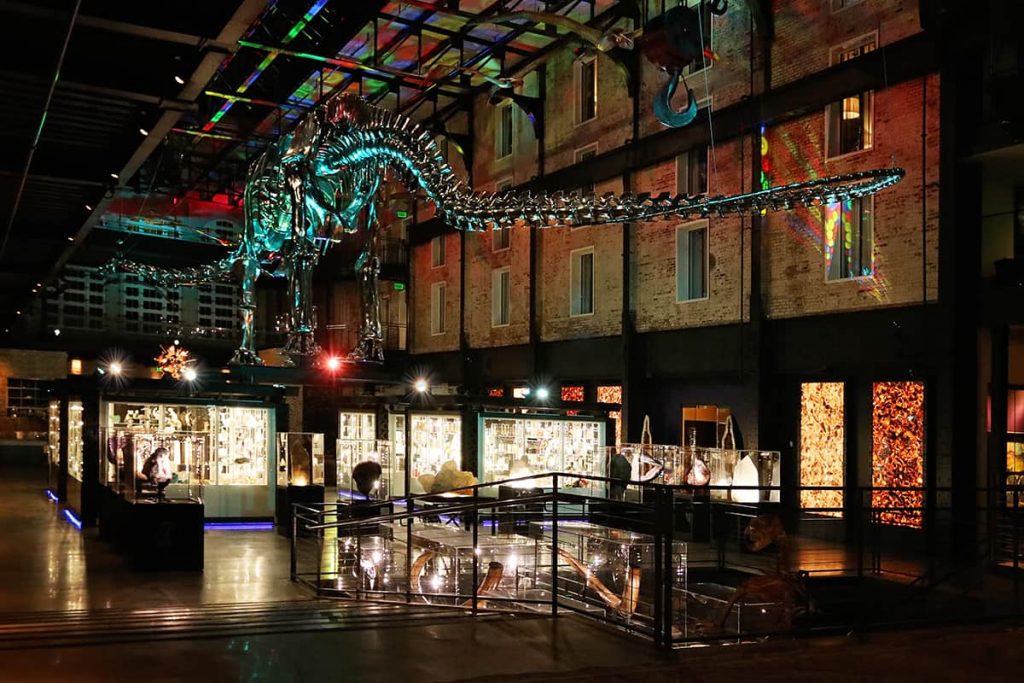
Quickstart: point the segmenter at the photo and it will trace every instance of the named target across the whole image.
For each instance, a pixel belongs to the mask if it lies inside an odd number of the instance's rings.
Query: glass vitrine
[[[486,414],[480,416],[480,427],[481,481],[493,481],[551,472],[566,472],[586,476],[603,476],[606,471],[604,457],[604,422],[568,418],[528,417],[509,414]]]
[[[277,486],[306,486],[310,485],[323,486],[324,480],[324,435],[320,433],[292,432],[280,432],[278,436],[277,465]]]
[[[83,405],[81,401],[73,400],[68,402],[67,448],[68,466],[68,475],[79,482],[83,482],[84,472],[83,449]]]
[[[410,458],[411,475],[410,480],[413,493],[421,493],[427,490],[422,481],[431,481],[441,470],[445,463],[453,462],[456,469],[462,468],[461,446],[461,416],[457,414],[440,414],[415,414],[411,415]]]

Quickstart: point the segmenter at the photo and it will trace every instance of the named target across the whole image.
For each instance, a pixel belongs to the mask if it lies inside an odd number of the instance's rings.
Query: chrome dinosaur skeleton
[[[603,224],[756,212],[836,202],[871,194],[900,181],[905,171],[896,167],[822,178],[734,196],[704,196],[632,194],[583,195],[576,193],[476,193],[454,174],[430,134],[404,115],[373,106],[350,94],[332,95],[305,116],[293,131],[270,146],[252,165],[244,194],[245,223],[243,238],[231,254],[211,264],[188,269],[162,269],[118,258],[106,266],[107,271],[129,272],[160,286],[194,285],[236,279],[241,284],[241,343],[231,362],[235,364],[260,364],[254,346],[253,323],[256,280],[263,274],[288,278],[292,307],[285,353],[294,361],[317,356],[311,300],[312,271],[323,251],[349,234],[361,232],[362,252],[356,264],[360,279],[362,312],[358,345],[349,356],[354,360],[377,361],[384,359],[377,285],[380,263],[377,252],[381,228],[377,212],[383,178],[389,177],[422,194],[435,205],[437,215],[457,230],[475,231],[521,224],[537,227]]]

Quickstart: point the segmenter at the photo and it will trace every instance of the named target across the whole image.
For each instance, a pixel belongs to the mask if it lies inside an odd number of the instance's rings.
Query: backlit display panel
[[[800,450],[799,455],[800,496],[801,508],[815,510],[818,514],[841,517],[844,500],[843,490],[806,490],[802,487],[843,487],[845,479],[845,421],[844,382],[815,382],[801,384]]]
[[[872,452],[872,487],[901,487],[918,488],[924,485],[924,383],[907,381],[903,382],[880,382],[873,385]],[[922,527],[923,490],[874,490],[872,494],[872,507],[878,510],[881,523],[916,528]]]

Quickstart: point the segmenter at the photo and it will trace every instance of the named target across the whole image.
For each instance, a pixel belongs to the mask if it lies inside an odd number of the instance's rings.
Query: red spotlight
[[[332,355],[327,358],[325,362],[325,365],[328,370],[333,373],[340,369],[342,362],[340,358]]]

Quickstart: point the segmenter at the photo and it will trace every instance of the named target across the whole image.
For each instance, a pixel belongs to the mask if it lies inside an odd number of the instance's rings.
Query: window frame
[[[509,327],[511,319],[511,272],[509,266],[492,269],[491,288],[491,328]],[[497,320],[495,314],[498,309],[496,307],[496,286],[502,276],[505,276],[506,284],[504,291],[504,321]]]
[[[443,268],[446,264],[446,235],[442,233],[431,239],[431,269]]]
[[[573,62],[574,114],[574,127],[581,127],[596,120],[600,116],[599,101],[599,80],[597,55],[591,55]],[[583,120],[583,95],[582,91],[583,81],[582,77],[583,67],[593,64],[593,117]]]
[[[861,4],[863,0],[829,0],[830,13],[835,14],[849,9],[857,5]],[[846,3],[845,6],[840,7],[836,7],[837,1],[841,1]]]
[[[693,220],[676,226],[675,237],[675,267],[674,271],[675,293],[675,304],[684,304],[701,301],[706,301],[710,299],[710,219]],[[697,230],[704,230],[705,234],[703,260],[704,264],[704,294],[699,297],[681,298],[679,283],[680,252],[679,248],[681,232],[688,234]]]
[[[710,145],[703,145],[705,161],[705,182],[703,190],[698,193],[694,193],[690,192],[689,184],[690,176],[690,154],[698,149],[692,148],[677,155],[675,160],[676,182],[676,193],[694,197],[710,194],[711,168],[711,152]],[[680,173],[680,161],[685,158],[687,168],[686,169],[687,192],[683,193],[680,186],[680,178],[684,175]]]
[[[705,38],[707,48],[714,52],[715,16],[711,11],[706,0],[682,0],[681,4],[700,13],[702,9],[708,13],[708,23],[709,29],[708,34]],[[702,66],[695,69],[693,64],[688,66],[683,70],[683,75],[688,78],[702,73],[706,70],[710,70],[714,63],[711,59],[702,58]]]
[[[868,211],[871,218],[871,229],[870,252],[868,258],[868,263],[871,267],[871,272],[867,274],[850,275],[846,277],[833,279],[829,277],[829,262],[827,258],[827,250],[824,220],[828,220],[825,211],[830,204],[822,205],[823,210],[822,221],[822,252],[825,257],[823,278],[826,284],[860,282],[874,278],[875,248],[875,207],[873,194],[865,197],[858,197],[852,201],[857,202],[862,202],[866,200],[870,202]],[[860,212],[863,214],[863,207]]]
[[[836,102],[827,104],[824,108],[824,117],[823,156],[826,161],[833,161],[842,159],[874,149],[876,136],[875,123],[875,95],[876,91],[872,89],[855,93],[859,95],[870,94],[870,143],[858,149],[833,155],[829,155],[832,142],[831,127],[831,119],[834,108],[841,108],[845,97]],[[868,52],[879,50],[878,34],[877,30],[865,34],[831,47],[829,53],[829,65],[834,66],[840,63],[839,56],[845,51],[858,47],[862,47],[869,43],[873,43],[874,47]],[[864,115],[862,111],[862,120]]]
[[[431,283],[430,318],[430,324],[431,336],[441,336],[446,334],[446,324],[447,320],[446,311],[447,302],[446,293],[447,283],[443,281]],[[440,305],[435,308],[439,301]]]
[[[513,105],[512,101],[508,101],[497,105],[496,110],[495,143],[495,161],[502,161],[510,158],[514,155],[515,145],[515,117],[512,109]],[[503,123],[503,118],[507,110],[510,118],[508,146],[509,151],[502,155],[504,138],[503,133],[504,128]]]
[[[574,150],[574,164],[578,164],[587,159],[582,158],[588,154],[592,153],[594,158],[598,155],[599,145],[596,141]],[[596,183],[592,183],[589,188],[585,187],[578,188],[580,193],[585,196],[591,193],[596,194]],[[570,232],[592,226],[586,226],[578,225],[574,222],[569,226]]]
[[[594,245],[571,250],[570,255],[569,306],[569,318],[576,318],[592,316],[596,313],[596,302],[595,297],[596,289],[595,285],[596,275],[596,262]],[[590,292],[590,310],[586,312],[574,312],[574,287],[577,256],[581,256],[588,253],[591,255]]]
[[[491,237],[491,249],[492,253],[498,253],[509,250],[511,246],[511,225],[504,228],[497,227],[493,223],[490,231]],[[500,194],[510,189],[513,185],[513,178],[511,176],[500,179],[495,182],[495,194]],[[496,238],[499,233],[503,235],[503,246],[497,246],[499,242]]]

